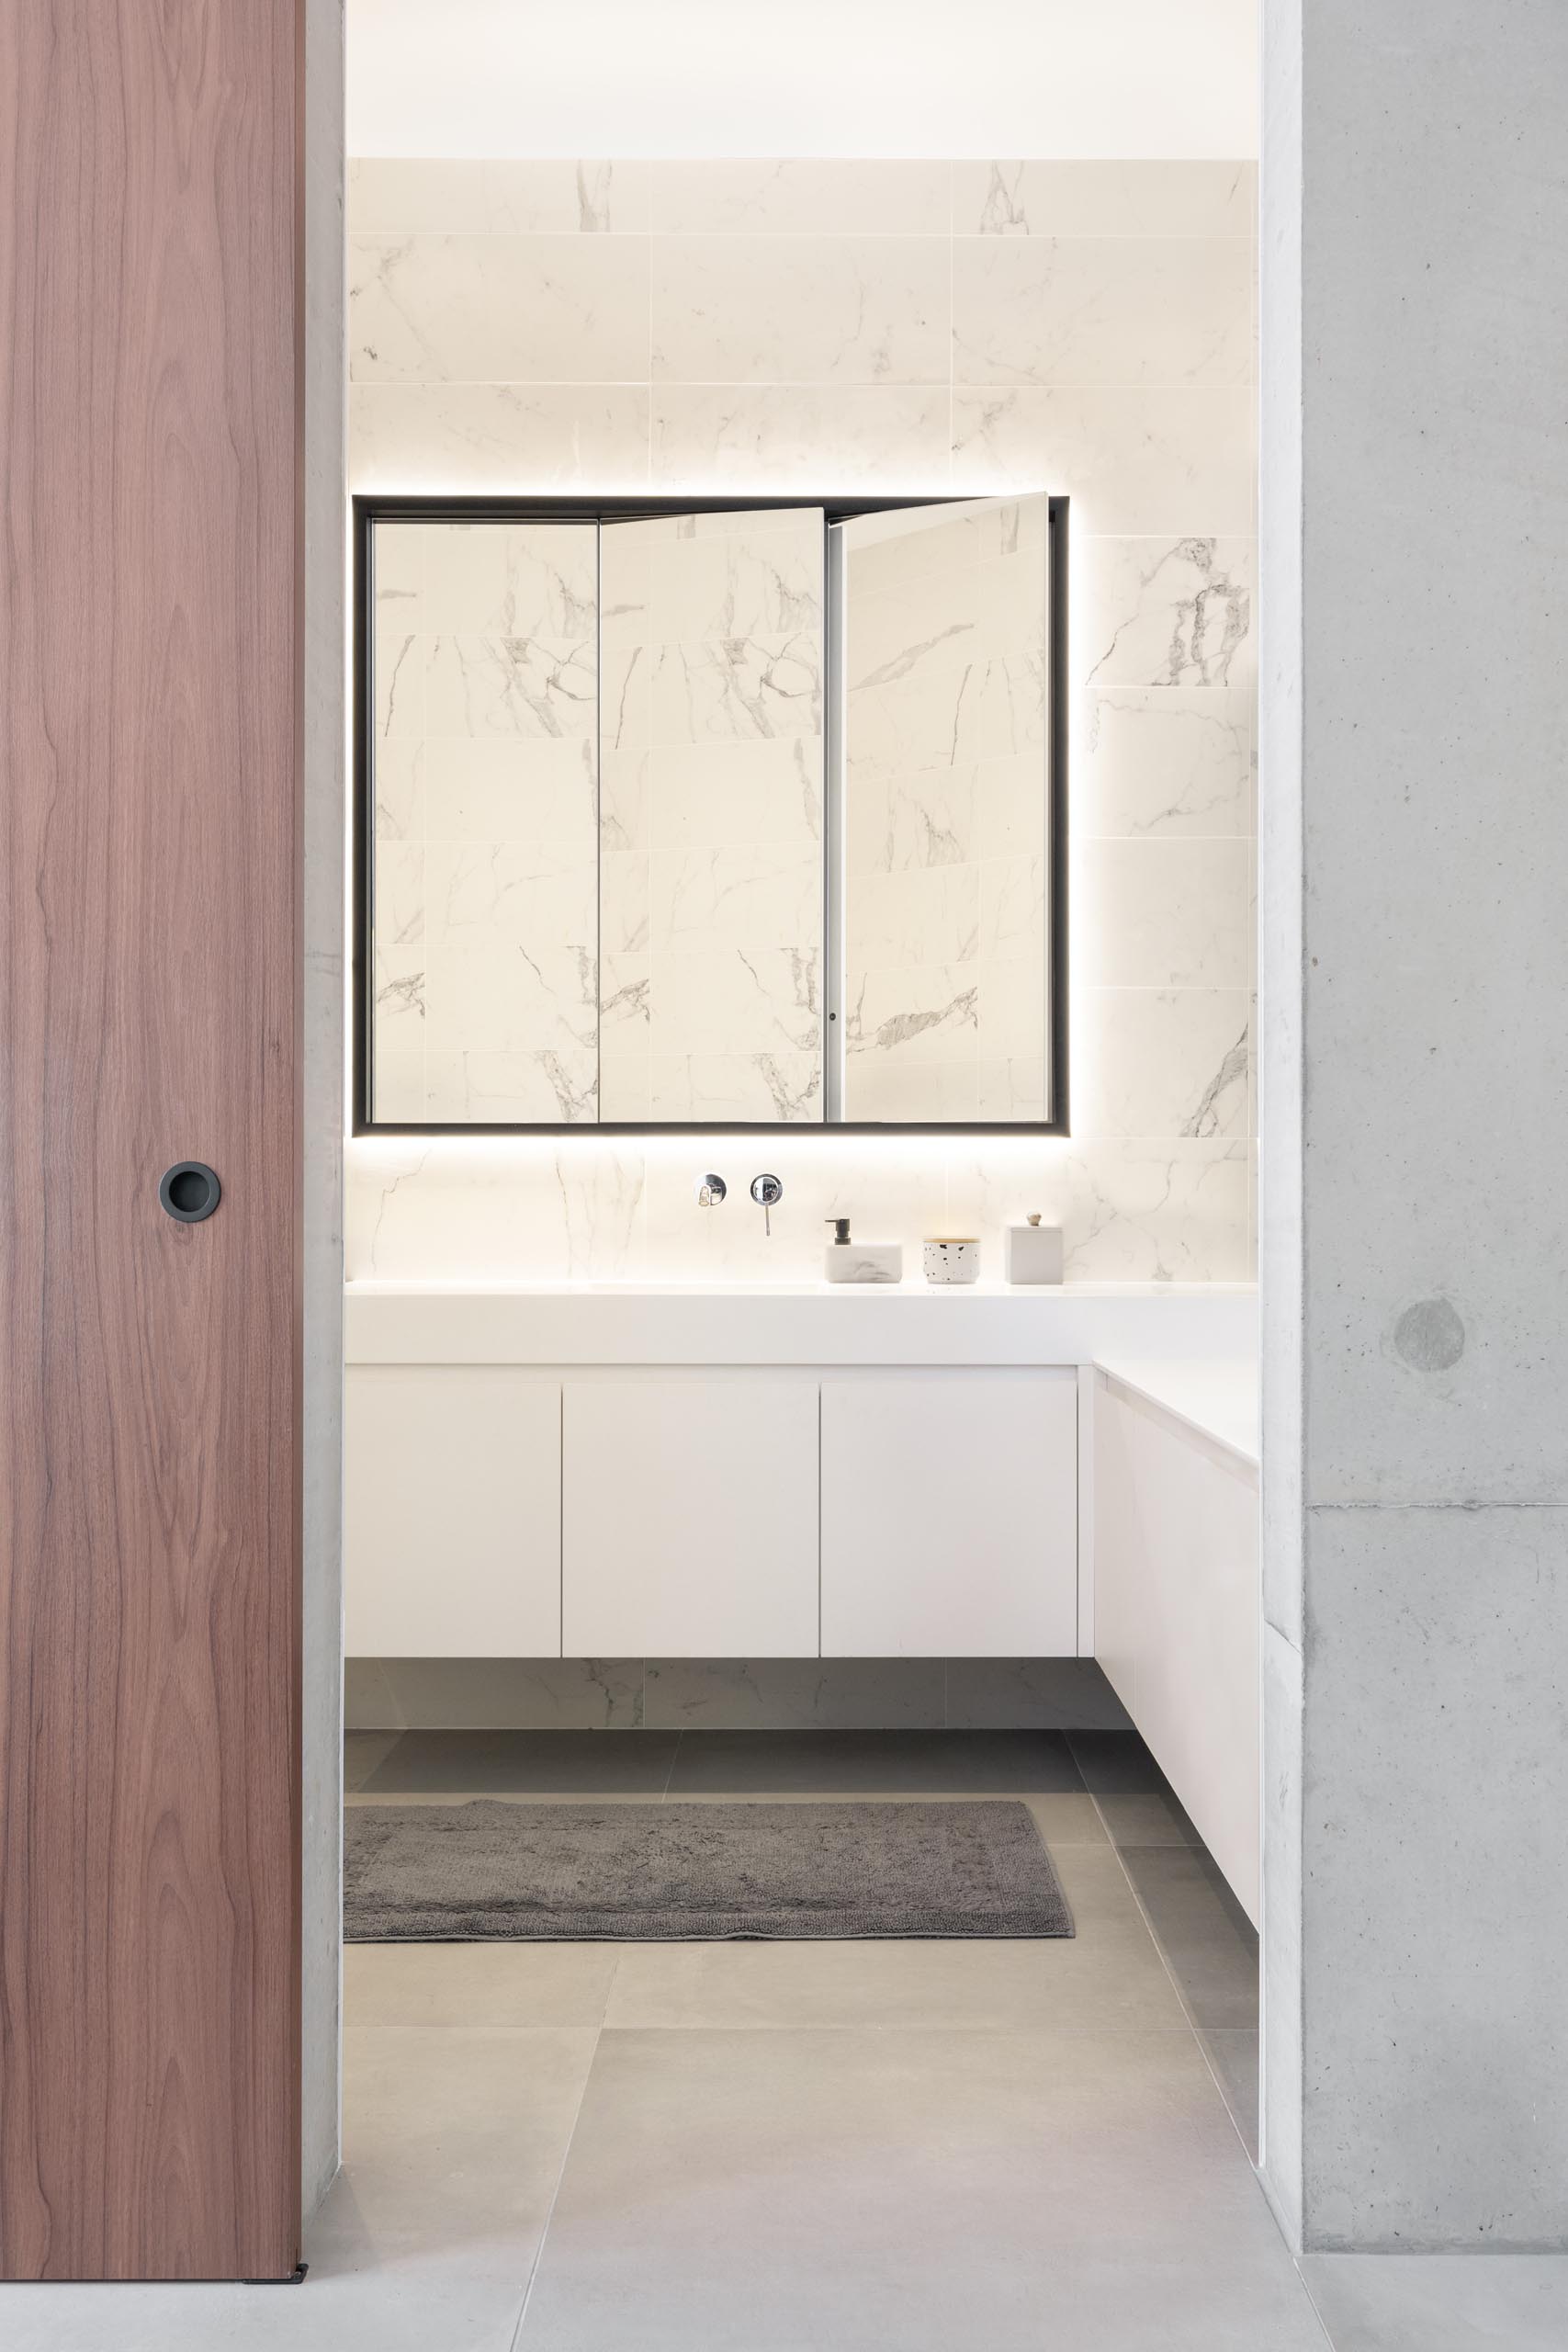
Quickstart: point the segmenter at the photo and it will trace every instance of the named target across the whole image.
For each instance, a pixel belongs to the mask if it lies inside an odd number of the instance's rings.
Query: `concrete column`
[[[1266,2182],[1288,2232],[1309,2249],[1561,2249],[1568,2230],[1568,6],[1543,0],[1265,0],[1262,831],[1266,1726]]]

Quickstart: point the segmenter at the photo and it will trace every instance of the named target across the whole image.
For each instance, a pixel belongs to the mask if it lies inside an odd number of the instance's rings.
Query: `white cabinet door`
[[[516,1368],[470,1365],[349,1366],[345,1383],[345,1647],[355,1657],[548,1657],[560,1655],[560,1393],[558,1384]]]
[[[1092,1405],[1094,1501],[1093,1508],[1093,1638],[1095,1657],[1128,1713],[1137,1720],[1136,1664],[1151,1599],[1151,1532],[1145,1516],[1150,1498],[1137,1474],[1134,1445],[1137,1423],[1098,1374]]]
[[[1257,1472],[1100,1379],[1094,1402],[1096,1467],[1095,1584],[1096,1653],[1144,1737],[1244,1907],[1256,1924],[1259,1901],[1259,1549]]]
[[[824,1381],[822,1395],[822,1655],[993,1657],[1072,1655],[1077,1645],[1077,1382],[1072,1370],[1008,1373],[916,1374]]]
[[[733,1657],[807,1657],[818,1653],[818,1388],[813,1380],[649,1378],[569,1383],[565,1390],[563,1626],[567,1656]]]

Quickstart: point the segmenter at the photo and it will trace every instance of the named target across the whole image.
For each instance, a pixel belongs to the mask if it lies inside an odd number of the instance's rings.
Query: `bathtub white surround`
[[[1001,1224],[1036,1207],[1065,1228],[1069,1277],[1243,1280],[1250,1271],[1253,392],[1250,389],[1254,168],[1243,163],[542,163],[391,159],[353,165],[351,457],[355,488],[389,491],[875,494],[1060,491],[1071,505],[1072,1144],[897,1138],[894,1159],[873,1138],[812,1139],[789,1167],[771,1250],[728,1210],[696,1227],[687,1214],[688,1154],[671,1162],[656,1138],[517,1149],[350,1142],[348,1245],[351,1273],[640,1278],[814,1273],[821,1216],[840,1212],[913,1253],[931,1231],[979,1231],[998,1268]],[[755,1147],[716,1136],[700,1157],[735,1177]],[[632,1028],[614,1041],[634,1086],[643,1064]],[[640,971],[628,963],[622,1008],[634,1010]]]
[[[1142,1399],[1198,1437],[1223,1449],[1240,1464],[1258,1470],[1260,1460],[1260,1407],[1258,1369],[1255,1348],[1231,1355],[1145,1357],[1106,1347],[1097,1356],[1097,1369],[1111,1384]]]
[[[1260,1648],[1258,1385],[1257,1356],[1149,1360],[1107,1353],[1096,1365],[1092,1395],[1094,1653],[1255,1926],[1261,1917],[1259,1652]]]

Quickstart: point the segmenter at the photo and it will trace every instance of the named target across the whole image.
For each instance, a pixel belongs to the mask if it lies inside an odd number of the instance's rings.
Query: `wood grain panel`
[[[6,933],[0,956],[0,2271],[25,2279],[282,2276],[295,2265],[299,2225],[299,1075],[298,951],[300,797],[300,0],[0,0],[0,668]],[[206,1224],[179,1226],[158,1206],[161,1171],[188,1155],[220,1171],[223,1203]]]

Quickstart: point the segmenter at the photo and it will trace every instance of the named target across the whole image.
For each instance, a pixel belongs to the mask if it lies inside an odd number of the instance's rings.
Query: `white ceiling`
[[[350,154],[459,156],[1241,157],[1257,154],[1257,0],[348,0],[348,142]]]

